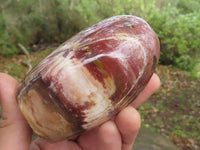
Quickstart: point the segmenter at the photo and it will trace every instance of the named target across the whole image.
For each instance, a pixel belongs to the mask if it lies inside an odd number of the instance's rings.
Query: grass
[[[25,63],[22,63],[27,61],[27,57],[24,55],[14,55],[14,56],[7,58],[1,57],[0,62],[1,63],[0,68],[0,72],[3,72],[8,74],[12,76],[19,81],[21,81],[24,77],[26,73],[28,70],[27,66],[23,64]],[[55,49],[51,48],[42,51],[30,53],[31,60],[31,64],[33,67],[46,56]]]
[[[143,125],[150,128],[155,131],[158,132],[167,137],[173,142],[184,150],[200,149],[200,135],[199,137],[200,129],[199,125],[200,121],[200,78],[190,76],[190,74],[179,70],[171,66],[163,66],[159,65],[156,71],[160,77],[162,84],[161,88],[146,102],[138,108],[141,115]],[[11,75],[19,81],[23,79],[28,68],[21,63],[23,61],[27,59],[25,55],[18,55],[10,58],[4,58],[0,59],[0,71],[7,73]],[[31,58],[33,67],[35,65],[48,54],[54,49],[48,49],[43,51],[31,53]]]
[[[13,76],[19,76],[21,72],[20,67],[21,67],[20,64],[16,64],[8,63],[10,64],[6,64],[6,69],[9,70],[10,75]],[[25,73],[25,70],[22,72]],[[14,68],[14,72],[13,70]]]
[[[158,92],[155,93],[146,103],[139,107],[138,111],[140,111],[143,122],[143,124],[148,124],[148,126],[166,136],[171,139],[174,143],[180,147],[185,150],[186,149],[190,150],[195,149],[200,149],[200,135],[199,137],[200,129],[199,125],[200,121],[200,111],[199,113],[200,105],[200,79],[192,77],[186,73],[185,73],[170,66],[158,66],[157,72],[161,79],[162,85]]]

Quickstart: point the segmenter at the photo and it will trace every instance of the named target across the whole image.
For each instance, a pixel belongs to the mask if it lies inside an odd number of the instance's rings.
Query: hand
[[[115,121],[109,121],[103,124],[99,127],[85,133],[78,138],[76,142],[72,141],[65,140],[60,142],[54,143],[47,143],[44,139],[38,138],[31,143],[32,131],[22,115],[17,105],[16,94],[18,83],[15,79],[8,75],[0,73],[0,101],[2,114],[0,122],[0,145],[1,149],[6,150],[43,150],[131,150],[133,144],[139,130],[141,121],[139,113],[134,109],[146,100],[159,88],[160,84],[160,80],[156,74],[153,75],[150,81],[143,91],[132,104],[120,112],[116,117]]]

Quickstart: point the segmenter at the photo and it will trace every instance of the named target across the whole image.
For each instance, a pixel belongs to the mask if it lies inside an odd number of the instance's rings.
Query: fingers
[[[16,89],[18,84],[16,80],[13,78],[5,74],[1,73],[0,74],[0,102],[2,109],[2,119],[6,119],[8,122],[8,120],[12,122],[16,117],[18,118],[21,116],[15,115],[19,113],[19,109],[15,109],[19,106],[17,106],[16,97]]]
[[[100,126],[98,130],[97,139],[97,145],[96,149],[99,150],[131,150],[134,142],[139,130],[141,123],[140,116],[139,114],[133,107],[129,106],[121,111],[117,116],[115,120],[115,124],[113,121],[109,121]]]
[[[96,127],[98,128],[95,128],[82,134],[78,139],[78,143],[79,143],[82,149],[87,150],[97,150],[97,141],[98,129],[100,128]]]
[[[109,121],[105,123],[101,125],[101,126],[91,130],[83,134],[79,137],[78,141],[82,149],[87,150],[121,150],[121,136],[119,131],[116,125],[113,121]]]
[[[114,121],[107,121],[107,122],[103,124],[99,127],[85,133],[79,137],[78,141],[82,149],[87,150],[121,150],[122,142],[121,144],[122,138],[121,140],[121,135]]]
[[[16,97],[18,83],[15,79],[6,74],[0,73],[0,101],[1,107],[2,117],[0,121],[0,144],[2,149],[7,150],[13,149],[18,150],[28,150],[31,139],[32,132],[31,130],[22,116],[17,104]]]
[[[100,127],[86,133],[79,137],[79,143],[82,148],[82,149],[86,150],[131,150],[134,142],[139,130],[141,121],[139,113],[133,107],[129,106],[121,111],[117,116],[115,120],[115,122],[111,121],[109,121],[101,125]]]
[[[65,140],[58,142],[54,143],[50,143],[45,140],[41,138],[37,138],[31,145],[30,150],[81,150],[81,149],[75,142],[71,141]]]
[[[97,137],[97,150],[121,150],[121,136],[116,125],[113,121],[109,121],[105,123],[101,126],[100,126]]]
[[[160,86],[161,82],[160,84],[160,80],[157,74],[153,74],[153,75],[150,80],[146,87],[144,89],[140,94],[133,102],[131,105],[132,106],[135,108],[136,108],[142,103],[148,99],[155,91],[157,91]]]
[[[115,121],[119,131],[121,133],[122,141],[122,150],[131,150],[134,142],[138,133],[138,132],[140,128],[141,122],[139,113],[132,107],[130,106],[121,111],[116,118],[116,120]]]

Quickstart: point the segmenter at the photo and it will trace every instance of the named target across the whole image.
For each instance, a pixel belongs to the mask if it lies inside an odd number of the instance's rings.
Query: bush
[[[200,50],[200,46],[199,45],[200,41],[199,36],[200,38],[200,15],[199,11],[191,12],[193,13],[182,14],[182,7],[178,9],[174,6],[168,5],[159,10],[155,11],[151,14],[147,20],[154,29],[156,33],[157,33],[161,43],[160,42],[161,48],[160,63],[165,65],[169,65],[170,64],[175,66],[184,70],[192,70],[195,64],[199,58],[195,57],[198,52],[199,54]]]
[[[166,64],[173,64],[180,68],[186,70],[192,70],[196,60],[194,58],[196,54],[200,47],[199,48],[200,39],[197,37],[200,37],[200,15],[193,13],[190,14],[178,16],[176,19],[167,24],[168,29],[163,29],[163,36],[161,40],[162,42],[162,48],[161,63]]]
[[[33,1],[23,0],[17,1],[13,0],[9,0],[4,2],[0,10],[0,25],[1,29],[0,34],[0,56],[9,56],[13,54],[17,54],[21,53],[21,51],[16,44],[21,43],[26,47],[31,47],[38,44],[61,43],[88,25],[82,17],[80,13],[74,10],[69,9],[68,3],[63,4],[60,0],[48,0],[38,1],[41,3],[36,3]],[[64,2],[64,0],[61,1]]]
[[[159,36],[161,47],[161,52],[160,63],[166,65],[170,64],[185,70],[190,70],[194,67],[196,53],[200,53],[199,41],[200,33],[200,10],[199,12],[200,2],[196,0],[187,1],[187,0],[123,0],[96,0],[92,1],[88,0],[39,0],[39,4],[32,0],[7,0],[0,7],[0,25],[1,29],[0,34],[0,55],[7,56],[20,52],[17,46],[17,43],[21,43],[25,46],[30,48],[34,45],[46,43],[61,43],[84,28],[106,18],[117,15],[126,14],[136,15],[145,19],[152,27]]]

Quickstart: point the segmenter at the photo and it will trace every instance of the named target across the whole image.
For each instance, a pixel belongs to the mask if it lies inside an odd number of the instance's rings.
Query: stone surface
[[[170,140],[163,136],[158,133],[154,132],[151,130],[143,126],[142,126],[139,133],[137,137],[134,145],[132,149],[133,150],[180,150],[180,148],[179,148],[173,144]]]

